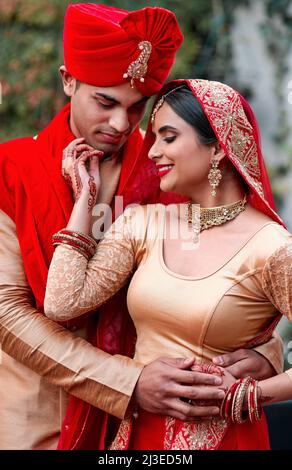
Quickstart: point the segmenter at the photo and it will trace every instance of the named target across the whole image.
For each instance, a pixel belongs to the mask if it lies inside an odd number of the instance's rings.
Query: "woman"
[[[258,383],[249,378],[236,381],[231,375],[211,365],[213,357],[240,347],[250,347],[270,335],[281,314],[292,315],[289,279],[291,272],[291,239],[274,209],[271,192],[260,149],[257,126],[250,107],[238,93],[224,84],[202,80],[171,81],[162,91],[154,109],[146,136],[144,150],[156,167],[162,191],[186,195],[188,202],[171,206],[151,205],[129,209],[112,226],[98,246],[90,236],[92,201],[99,189],[98,170],[98,156],[89,152],[81,153],[77,164],[83,188],[73,211],[67,228],[54,236],[55,252],[49,273],[44,312],[51,318],[59,321],[80,316],[104,303],[132,277],[128,292],[128,306],[137,331],[135,359],[146,364],[160,355],[195,357],[202,370],[222,375],[224,393],[217,412],[220,417],[189,423],[139,410],[135,416],[123,421],[111,448],[118,449],[267,449],[269,445],[266,423],[260,412],[261,403],[292,397],[292,384],[286,374]],[[274,382],[282,384],[281,392]]]

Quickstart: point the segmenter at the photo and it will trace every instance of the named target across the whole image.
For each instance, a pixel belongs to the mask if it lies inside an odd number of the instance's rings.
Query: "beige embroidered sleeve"
[[[253,350],[259,353],[267,359],[270,363],[274,369],[277,374],[283,373],[284,360],[283,351],[283,342],[278,332],[275,330],[270,340],[262,345],[254,347]]]
[[[51,319],[58,321],[65,321],[79,316],[100,306],[110,298],[127,282],[133,271],[136,262],[134,244],[131,233],[131,210],[126,210],[123,215],[119,217],[106,233],[104,239],[99,243],[96,253],[89,262],[82,255],[66,245],[61,245],[56,248],[49,270],[45,301],[45,314]]]
[[[289,242],[277,249],[268,259],[263,270],[262,281],[263,288],[265,293],[269,299],[278,310],[292,321],[292,243],[290,240]]]

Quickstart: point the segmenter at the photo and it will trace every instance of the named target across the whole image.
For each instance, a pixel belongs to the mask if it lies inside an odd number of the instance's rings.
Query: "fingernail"
[[[218,356],[218,357],[213,358],[213,363],[217,364],[218,365],[224,365],[224,361],[222,356]]]
[[[218,378],[220,377],[215,377],[214,382],[216,385],[220,385],[222,383],[222,379]]]

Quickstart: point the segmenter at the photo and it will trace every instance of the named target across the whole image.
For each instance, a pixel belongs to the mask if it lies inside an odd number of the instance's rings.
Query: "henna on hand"
[[[75,139],[64,149],[62,157],[62,174],[64,178],[68,185],[72,188],[75,200],[77,201],[80,197],[84,184],[82,181],[79,170],[78,163],[81,156],[87,156],[94,152],[95,153],[100,153],[95,149],[84,142],[84,139]]]
[[[76,160],[73,165],[73,170],[74,184],[73,188],[75,189],[74,194],[75,192],[75,200],[77,201],[80,197],[83,187],[83,186],[79,172],[78,167],[78,160]]]
[[[89,188],[88,208],[89,213],[92,209],[96,201],[97,193],[97,189],[93,176],[89,176],[88,184]]]
[[[63,172],[63,176],[68,185],[72,188],[73,188],[73,183],[71,177],[68,173]]]
[[[262,394],[262,390],[260,386],[258,386],[258,400],[261,405],[265,403],[268,403],[274,399],[275,398],[271,396],[267,396]]]
[[[200,364],[195,362],[191,368],[192,371],[195,371],[205,373],[215,374],[220,376],[224,376],[225,375],[224,370],[223,370],[219,367],[213,364],[205,363]]]

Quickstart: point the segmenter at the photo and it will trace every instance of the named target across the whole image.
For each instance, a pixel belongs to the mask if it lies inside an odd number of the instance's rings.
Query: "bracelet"
[[[261,420],[262,409],[259,403],[258,396],[258,391],[259,389],[257,381],[250,377],[237,379],[227,392],[220,406],[220,415],[222,418],[229,419],[234,423],[240,424],[245,422],[248,418],[251,423]],[[247,407],[247,411],[243,410],[246,396]]]
[[[91,247],[95,249],[96,249],[98,245],[94,238],[81,232],[75,230],[63,229],[53,235],[53,239],[55,236],[62,235],[68,235],[86,243]]]
[[[260,404],[259,403],[258,398],[258,394],[259,386],[258,388],[258,383],[257,381],[255,386],[254,393],[254,403],[255,419],[256,421],[260,421],[262,416],[262,408]]]
[[[91,258],[92,257],[90,253],[82,248],[75,245],[74,244],[74,243],[69,242],[63,243],[65,242],[61,242],[59,243],[55,243],[54,245],[55,247],[59,245],[65,245],[69,248],[72,249],[80,254],[87,259],[88,262]]]
[[[87,251],[93,256],[95,252],[95,249],[86,242],[83,241],[78,238],[76,238],[73,236],[66,234],[56,234],[53,238],[53,244],[54,246],[58,244],[64,243],[71,244],[75,246],[80,247]]]
[[[63,229],[57,233],[60,233],[70,235],[82,241],[86,242],[91,246],[96,249],[98,245],[94,238],[79,231],[66,229]]]
[[[52,240],[53,246],[55,247],[61,244],[67,245],[76,251],[81,254],[88,260],[90,260],[96,251],[97,245],[96,241],[91,237],[81,232],[76,231],[67,229],[63,229],[53,235]]]
[[[236,391],[236,393],[233,400],[234,407],[232,409],[232,413],[231,418],[234,423],[238,423],[240,424],[246,421],[246,420],[248,416],[244,416],[243,408],[245,395],[249,385],[251,381],[251,377],[247,377],[242,380],[242,381]]]
[[[224,418],[228,418],[229,416],[229,412],[232,405],[232,399],[234,391],[235,391],[239,384],[241,379],[238,379],[229,389],[226,394],[222,402],[220,409],[220,416]]]

